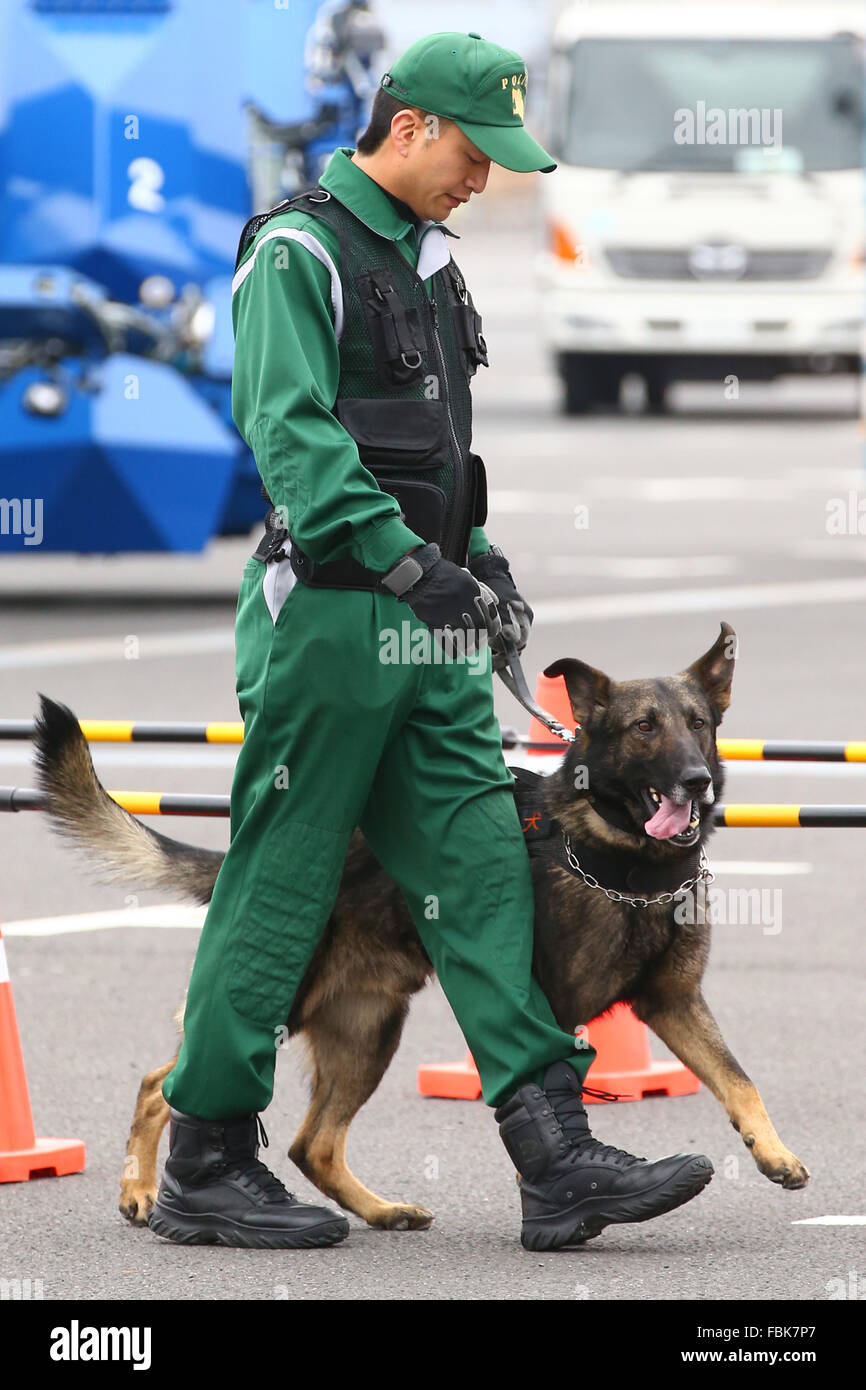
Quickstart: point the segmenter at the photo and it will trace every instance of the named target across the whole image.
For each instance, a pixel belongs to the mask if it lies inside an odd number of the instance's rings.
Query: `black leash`
[[[575,732],[564,726],[538,704],[529,690],[517,650],[513,643],[500,631],[491,640],[491,645],[499,649],[505,656],[507,667],[499,669],[498,674],[510,692],[524,708],[528,712],[565,743],[572,743],[575,739]]]

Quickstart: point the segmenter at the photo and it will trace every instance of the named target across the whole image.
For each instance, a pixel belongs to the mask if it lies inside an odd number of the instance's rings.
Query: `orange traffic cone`
[[[699,1088],[699,1080],[679,1061],[658,1061],[651,1057],[648,1029],[634,1014],[629,1005],[617,1004],[606,1014],[577,1031],[578,1046],[583,1038],[597,1053],[587,1078],[587,1085],[596,1090],[612,1092],[622,1100],[634,1100],[653,1095],[677,1095],[695,1093]],[[477,1099],[481,1096],[480,1080],[471,1052],[467,1052],[465,1060],[457,1063],[421,1065],[418,1071],[418,1088],[421,1094],[440,1098]],[[598,1103],[603,1097],[588,1094],[583,1098],[590,1103]]]
[[[648,1028],[626,1004],[616,1004],[609,1012],[591,1022],[584,1031],[578,1030],[578,1041],[584,1035],[597,1054],[587,1078],[587,1085],[618,1094],[622,1100],[639,1099],[654,1095],[678,1095],[695,1093],[701,1083],[680,1060],[661,1061],[651,1058]],[[584,1099],[593,1102],[599,1099],[588,1094]]]
[[[546,713],[550,714],[566,728],[574,731],[576,723],[563,676],[548,677],[542,672],[538,675],[535,697],[536,701]],[[527,748],[528,754],[544,756],[563,753],[566,745],[535,717],[531,715],[528,735],[530,744],[544,744],[543,748]]]
[[[0,932],[0,1182],[24,1181],[34,1176],[54,1175],[59,1176],[81,1171],[85,1164],[85,1147],[83,1141],[71,1139],[36,1138],[31,1109],[3,940]]]
[[[471,1052],[467,1051],[465,1059],[461,1062],[437,1064],[423,1064],[418,1068],[417,1081],[419,1092],[423,1095],[436,1097],[475,1100],[481,1098],[482,1093],[479,1074],[475,1065]]]

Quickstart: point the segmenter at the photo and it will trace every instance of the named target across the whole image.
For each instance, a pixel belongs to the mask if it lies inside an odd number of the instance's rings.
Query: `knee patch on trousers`
[[[251,863],[252,888],[239,910],[230,966],[229,1000],[238,1012],[261,1026],[277,1027],[285,1023],[301,980],[325,927],[339,888],[350,833],[277,818],[268,830]]]
[[[484,874],[474,890],[483,903],[489,927],[490,958],[502,972],[504,978],[521,977],[530,971],[533,948],[534,898],[529,858],[511,792],[479,799],[466,808],[461,818],[461,832],[470,840],[484,847]]]

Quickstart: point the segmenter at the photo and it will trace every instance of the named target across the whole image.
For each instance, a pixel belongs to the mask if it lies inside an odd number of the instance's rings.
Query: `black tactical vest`
[[[438,543],[444,557],[465,566],[471,529],[486,520],[486,482],[482,459],[471,451],[472,415],[470,381],[479,364],[488,365],[480,318],[454,259],[432,276],[433,297],[390,238],[377,233],[326,189],[317,185],[248,220],[240,238],[236,269],[262,224],[292,207],[327,221],[339,239],[344,321],[339,347],[340,374],[333,412],[357,444],[361,461],[375,477],[381,489],[396,498],[405,524],[426,541]],[[381,576],[349,558],[317,565],[292,542],[291,562],[295,574],[305,582],[332,587],[375,588]]]

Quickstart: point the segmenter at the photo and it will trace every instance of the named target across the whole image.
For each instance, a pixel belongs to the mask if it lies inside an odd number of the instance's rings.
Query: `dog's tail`
[[[72,710],[40,693],[41,713],[35,721],[34,756],[38,789],[45,795],[45,811],[53,829],[86,852],[87,870],[102,882],[127,882],[189,898],[200,904],[208,904],[224,854],[180,842],[149,828],[122,807],[105,790],[95,772],[88,743]]]

